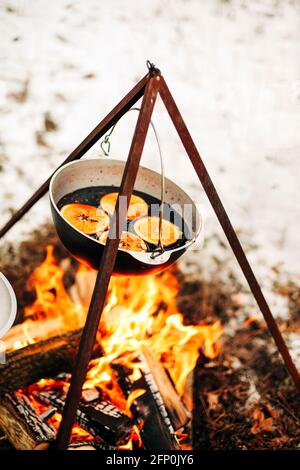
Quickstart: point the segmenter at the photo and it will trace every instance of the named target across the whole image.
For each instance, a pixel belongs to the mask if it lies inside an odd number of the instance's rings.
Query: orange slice
[[[134,229],[138,236],[144,240],[152,244],[157,245],[159,241],[159,217],[155,216],[141,218],[134,223]],[[168,221],[163,218],[162,225],[162,242],[164,246],[168,246],[174,243],[181,237],[182,233],[177,226]]]
[[[64,218],[71,224],[79,230],[84,233],[90,235],[107,229],[109,225],[109,217],[102,209],[92,206],[84,204],[68,204],[62,207],[61,212]]]
[[[127,220],[133,220],[139,217],[146,215],[148,212],[148,206],[146,202],[140,197],[132,194],[130,201],[127,214]],[[101,198],[100,203],[104,210],[111,215],[113,215],[118,195],[117,192],[107,194]]]
[[[125,250],[147,252],[147,246],[143,240],[135,234],[125,231],[122,234],[119,245],[119,249],[120,248]],[[99,237],[98,236],[99,241],[103,244],[106,244],[107,239],[109,231],[104,231],[106,232],[101,233]]]

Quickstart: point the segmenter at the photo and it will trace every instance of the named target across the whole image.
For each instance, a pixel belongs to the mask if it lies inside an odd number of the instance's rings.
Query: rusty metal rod
[[[50,181],[54,173],[65,164],[79,159],[125,114],[144,94],[145,86],[149,78],[150,74],[148,74],[140,81],[134,87],[116,106],[92,131],[71,153],[65,160],[42,185],[27,201],[17,212],[15,212],[5,225],[0,229],[0,239],[31,209],[31,207],[48,192]]]
[[[80,399],[83,386],[96,337],[101,316],[105,303],[109,283],[113,270],[117,254],[121,230],[118,229],[124,225],[128,206],[136,178],[142,153],[159,87],[160,79],[160,73],[158,72],[150,77],[146,87],[131,146],[122,179],[119,196],[117,202],[115,212],[115,216],[110,229],[110,234],[115,234],[116,238],[109,238],[102,256],[86,322],[83,330],[76,362],[76,365],[72,375],[71,383],[64,408],[62,421],[58,433],[54,449],[59,450],[63,450],[67,448]],[[120,206],[119,201],[121,196],[126,196],[126,208],[120,212]]]
[[[214,185],[204,164],[180,112],[163,77],[161,77],[161,84],[159,92],[174,125],[185,149],[191,161],[210,202],[221,225],[251,290],[277,346],[280,353],[283,359],[287,369],[297,388],[300,392],[300,375],[292,359],[283,337],[274,318],[257,280],[242,247]]]

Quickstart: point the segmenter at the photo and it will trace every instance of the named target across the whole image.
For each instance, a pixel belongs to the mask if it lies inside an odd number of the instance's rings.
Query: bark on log
[[[67,450],[72,451],[79,451],[90,450],[94,451],[97,450],[101,450],[98,445],[90,442],[78,442],[80,443],[71,444],[69,445]]]
[[[184,405],[179,395],[178,395],[170,378],[162,364],[154,355],[150,349],[142,345],[140,349],[141,351],[141,362],[144,376],[150,388],[156,385],[156,387],[161,395],[163,403],[166,408],[169,417],[175,430],[178,430],[186,426],[191,421],[191,414],[187,408]]]
[[[176,436],[174,427],[172,423],[161,394],[156,382],[153,377],[146,362],[144,354],[140,353],[138,357],[141,363],[141,377],[137,380],[133,382],[129,376],[131,371],[127,367],[122,364],[123,358],[121,362],[115,361],[112,365],[118,382],[125,396],[128,398],[134,391],[143,390],[145,393],[135,398],[130,408],[136,421],[139,422],[143,421],[140,434],[144,448],[152,450],[180,450],[181,448],[178,440]]]
[[[82,327],[82,325],[75,326],[71,329],[64,323],[63,319],[57,318],[47,318],[44,320],[40,320],[36,321],[29,319],[22,323],[13,326],[10,330],[2,339],[5,344],[5,350],[11,352],[14,348],[17,343],[22,344],[26,344],[28,338],[36,342],[42,341],[52,337],[62,335],[70,331],[74,331],[75,328],[78,329]]]
[[[22,450],[47,450],[56,437],[56,430],[43,419],[44,414],[39,416],[37,411],[32,405],[26,396],[18,392],[11,394],[6,394],[0,401],[0,427],[4,433],[8,441],[15,449]],[[96,442],[88,440],[86,441],[80,441],[71,443],[67,450],[100,450],[107,449],[107,445],[100,440]]]
[[[80,403],[79,407],[76,414],[76,423],[96,438],[100,438],[106,443],[111,444],[110,448],[115,448],[116,444],[123,444],[133,431],[133,426],[129,418],[113,405],[105,400],[97,401],[86,404]],[[35,398],[44,404],[54,406],[60,413],[63,410],[65,402],[65,396],[61,396],[55,391],[36,391],[34,394]]]
[[[55,375],[62,371],[71,371],[74,364],[74,360],[77,352],[82,330],[78,330],[45,340],[7,354],[5,365],[0,365],[0,396],[6,392],[16,390],[35,382],[44,377]],[[95,344],[94,356],[101,355],[100,347]]]
[[[7,394],[0,400],[0,426],[3,431],[10,442],[17,450],[43,450],[49,448],[49,443],[55,439],[56,433],[54,429],[47,424],[37,415],[35,410],[28,399],[20,394]]]

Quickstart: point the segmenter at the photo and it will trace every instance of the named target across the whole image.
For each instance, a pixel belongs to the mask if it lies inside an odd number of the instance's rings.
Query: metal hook
[[[111,144],[109,139],[112,133],[113,132],[116,125],[115,123],[110,130],[104,137],[104,139],[100,142],[100,146],[105,156],[109,156]],[[106,150],[105,147],[105,146],[107,146]]]
[[[160,70],[156,67],[154,63],[153,63],[149,60],[147,60],[146,63],[146,65],[150,74],[150,75],[154,75],[156,73],[160,73]]]

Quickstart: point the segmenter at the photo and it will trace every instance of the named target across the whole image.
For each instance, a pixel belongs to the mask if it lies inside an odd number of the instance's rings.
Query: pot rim
[[[84,158],[82,159],[76,160],[65,164],[58,169],[52,176],[49,185],[49,195],[50,201],[52,205],[56,212],[63,221],[69,225],[71,229],[72,229],[86,238],[90,241],[102,246],[105,247],[106,245],[102,243],[98,240],[89,236],[75,227],[68,221],[63,217],[54,200],[53,193],[53,185],[55,180],[57,176],[61,173],[67,168],[71,166],[79,165],[87,161],[100,161],[96,158]],[[171,254],[180,250],[185,250],[189,248],[193,243],[195,243],[203,227],[203,220],[202,215],[199,211],[194,202],[186,192],[170,179],[165,177],[165,179],[183,191],[186,196],[190,199],[194,207],[199,221],[199,225],[198,229],[196,233],[192,239],[187,241],[184,245],[178,247],[170,250],[166,249],[164,253]],[[118,251],[121,251],[135,257],[138,251],[126,250],[118,247]],[[110,161],[114,162],[121,163],[125,166],[126,162],[122,160],[111,158],[106,158],[102,161]],[[147,167],[140,165],[140,168],[159,174],[159,173]]]

